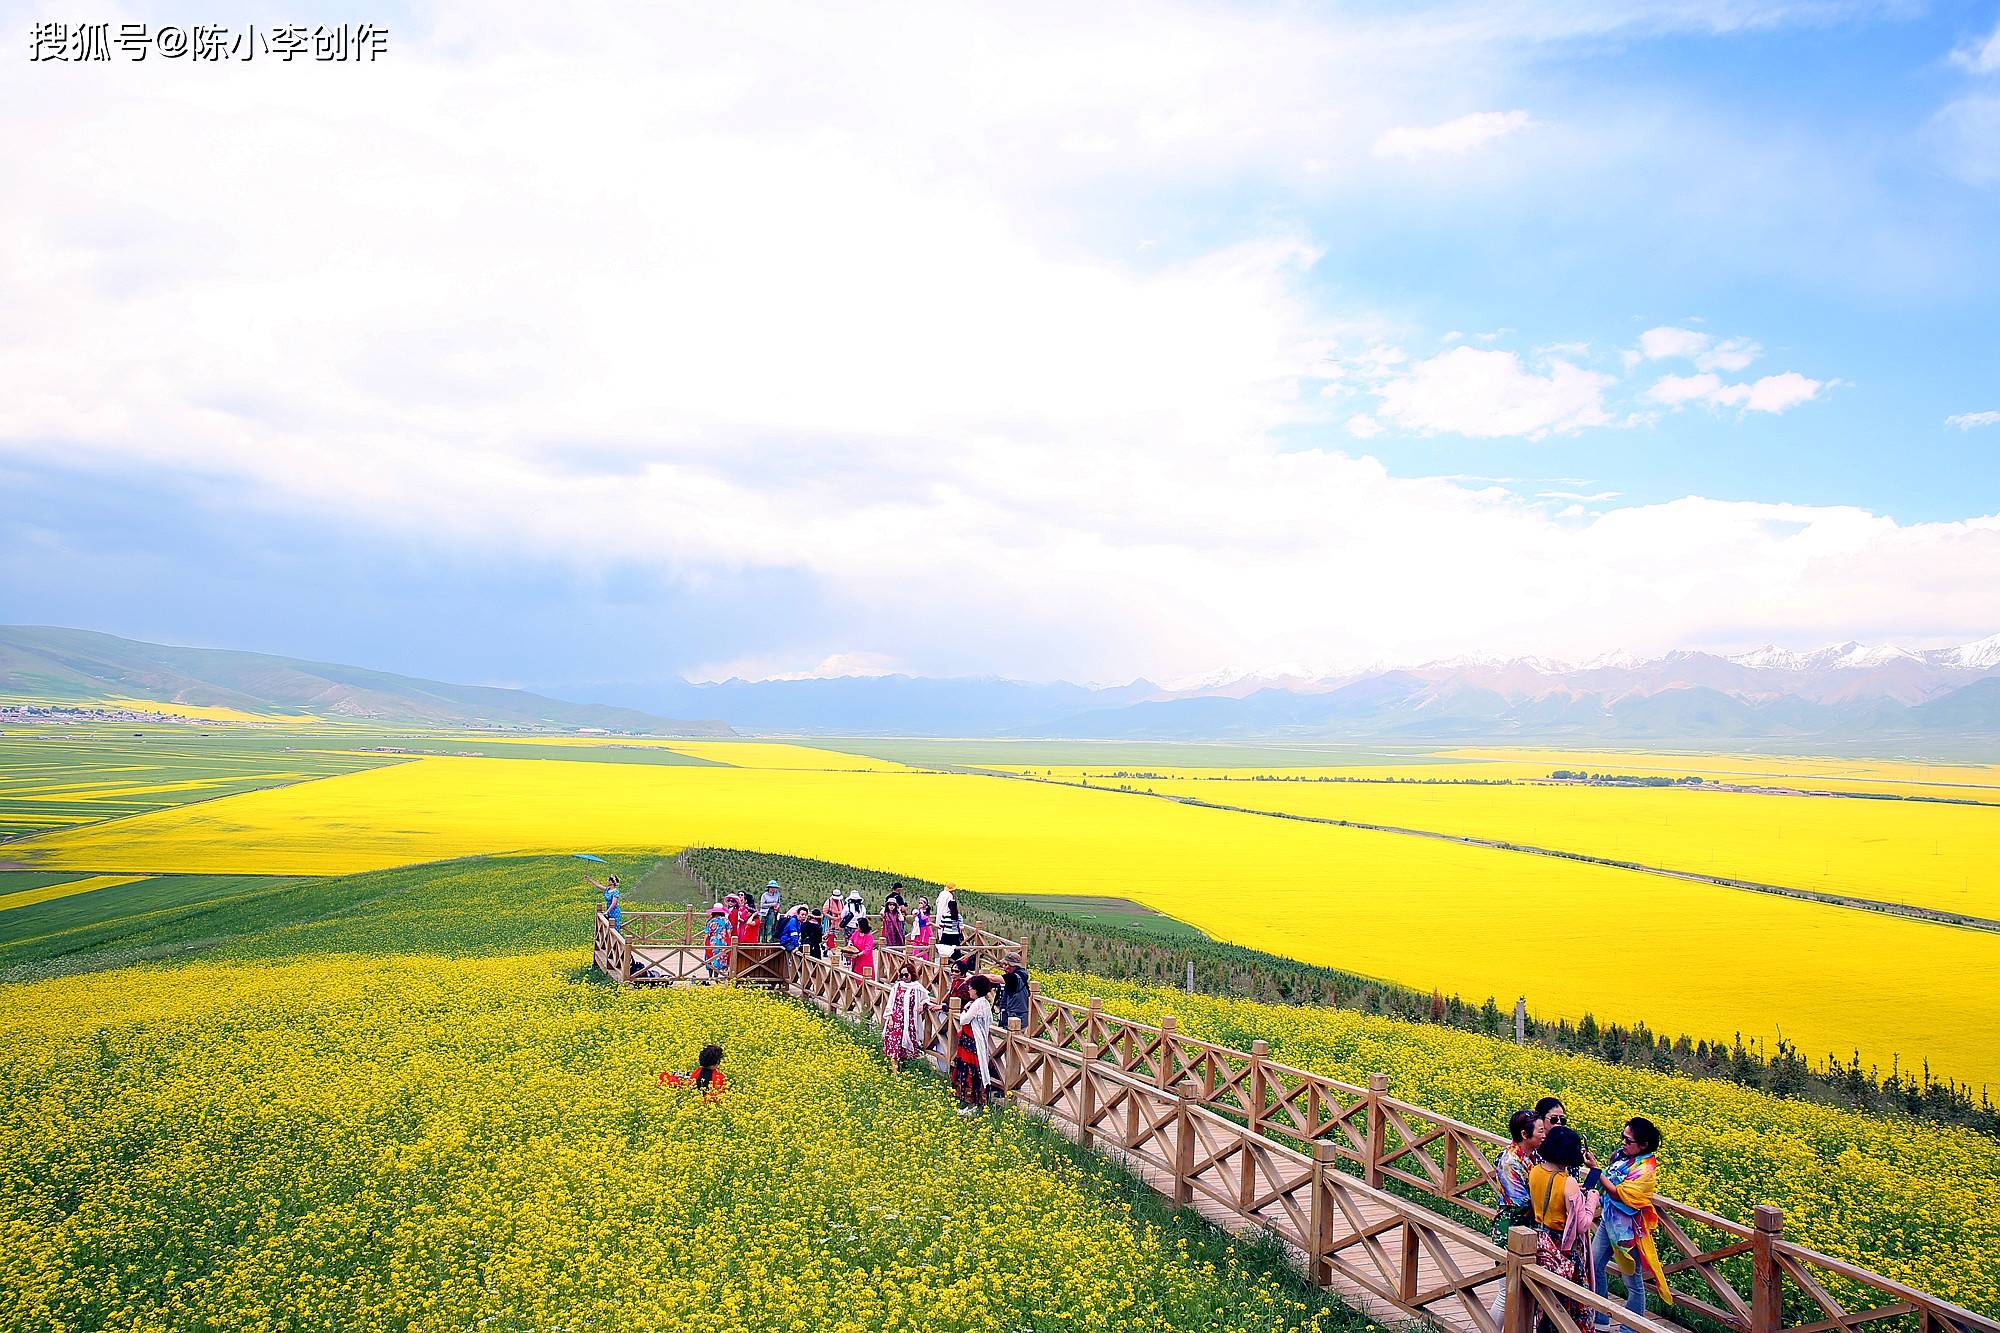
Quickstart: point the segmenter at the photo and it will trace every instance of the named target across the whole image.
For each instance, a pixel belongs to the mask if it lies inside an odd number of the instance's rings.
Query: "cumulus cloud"
[[[2000,424],[2000,411],[1981,411],[1954,415],[1946,418],[1946,426],[1963,430],[1967,430]]]
[[[1062,27],[967,10],[630,7],[600,22],[554,26],[534,7],[445,5],[432,44],[414,37],[383,67],[246,66],[214,79],[156,62],[44,70],[0,83],[0,227],[0,455],[14,468],[202,477],[236,504],[420,540],[461,558],[640,567],[681,584],[770,570],[811,588],[839,636],[715,668],[820,674],[975,663],[1020,674],[1116,678],[1209,669],[1219,642],[1247,662],[1671,646],[1750,622],[1777,638],[1808,638],[1852,624],[1954,628],[2000,584],[2000,519],[1906,526],[1857,510],[1684,501],[1560,517],[1496,484],[1404,477],[1329,444],[1396,431],[1537,438],[1611,424],[1612,377],[1554,350],[1528,359],[1482,338],[1414,359],[1365,312],[1326,308],[1311,237],[1267,224],[1134,260],[1156,217],[1086,242],[1077,209],[1160,197],[1241,171],[1279,173],[1330,141],[1365,159],[1390,66],[1440,28],[1421,19],[1332,31],[1279,11],[1162,8],[1144,26],[1065,8]],[[1708,400],[1769,412],[1824,387],[1793,373],[1724,385],[1730,352],[1709,341],[1688,356]],[[1316,391],[1340,377],[1377,404],[1366,412]]]
[[[1648,330],[1641,335],[1639,353],[1646,360],[1682,359],[1691,361],[1702,371],[1722,370],[1737,371],[1746,367],[1761,355],[1762,349],[1755,341],[1740,337],[1718,339],[1706,332],[1675,326],[1660,326]]]
[[[1747,410],[1776,414],[1813,399],[1827,386],[1825,382],[1809,378],[1796,372],[1784,372],[1751,382],[1725,383],[1713,372],[1686,376],[1665,375],[1647,390],[1647,397],[1655,402],[1676,407],[1692,402],[1703,402],[1716,406],[1737,406]]]
[[[1478,146],[1523,130],[1533,123],[1527,111],[1518,109],[1502,112],[1477,112],[1435,125],[1421,127],[1404,126],[1388,129],[1377,138],[1371,150],[1376,157],[1407,160],[1439,155],[1461,155]]]
[[[1511,351],[1460,346],[1412,366],[1407,373],[1386,382],[1378,390],[1382,400],[1378,416],[1418,433],[1452,432],[1479,438],[1522,436],[1532,439],[1609,423],[1602,396],[1614,378],[1561,360],[1548,361],[1546,371],[1538,374]]]
[[[1983,37],[1971,40],[1954,51],[1952,55],[1952,62],[1977,74],[1989,74],[2000,72],[2000,24],[1996,24],[1994,30]]]

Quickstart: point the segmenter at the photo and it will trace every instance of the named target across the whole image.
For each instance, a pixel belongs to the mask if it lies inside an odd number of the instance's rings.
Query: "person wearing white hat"
[[[782,892],[778,881],[774,878],[769,880],[759,900],[760,938],[766,942],[776,941],[778,935],[778,918],[782,910]]]

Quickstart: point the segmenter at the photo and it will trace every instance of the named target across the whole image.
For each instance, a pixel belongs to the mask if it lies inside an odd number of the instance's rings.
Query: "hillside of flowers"
[[[18,1333],[107,1328],[140,1330],[1021,1329],[1323,1328],[1327,1304],[1226,1258],[1195,1254],[1012,1115],[962,1121],[937,1079],[890,1072],[863,1038],[788,1001],[728,989],[628,994],[581,976],[575,950],[485,958],[350,952],[268,961],[121,968],[6,987],[0,1010],[0,1327]],[[727,1092],[718,1106],[657,1082],[659,1070],[689,1068],[706,1042],[724,1044]]]

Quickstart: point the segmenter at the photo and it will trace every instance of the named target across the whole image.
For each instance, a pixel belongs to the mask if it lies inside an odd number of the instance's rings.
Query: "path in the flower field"
[[[1410,1314],[1335,1270],[1327,1289],[1375,1319],[1397,1325],[1409,1323]],[[1091,1150],[1121,1165],[1159,1193],[1171,1198],[1175,1187],[1172,1175],[1114,1148],[1097,1143]],[[1234,1235],[1247,1236],[1259,1229],[1240,1214],[1198,1194],[1192,1206],[1209,1223]],[[1475,1323],[1461,1311],[1459,1301],[1452,1298],[1426,1310],[1426,1321],[1450,1333],[1476,1333]],[[1361,1201],[1362,1231],[1382,1226],[1389,1232],[1381,1244],[1396,1243],[1395,1215],[1382,1205]],[[1450,1281],[1426,1249],[1420,1249],[1416,1291],[1433,1291]],[[1472,1247],[1446,1239],[1445,1246],[1461,1273],[1474,1273],[1489,1262]],[[1073,1142],[1078,1140],[1077,1128],[1071,1123],[1030,1108],[1018,1108],[1022,1114],[1036,1115]],[[1489,1307],[1500,1294],[1503,1279],[1498,1276],[1474,1289],[1481,1305]],[[1286,1246],[1297,1266],[1303,1271],[1308,1263],[1302,1251]],[[1278,1222],[1281,1210],[1273,1205],[1258,1213]],[[1177,1145],[1178,1128],[1162,1132],[1163,1140]],[[1395,1278],[1377,1274],[1378,1280],[1394,1282]],[[1358,1252],[1349,1261],[1359,1262]]]

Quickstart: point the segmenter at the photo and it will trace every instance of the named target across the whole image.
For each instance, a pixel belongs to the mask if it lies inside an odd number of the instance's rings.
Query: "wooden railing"
[[[1528,1311],[1562,1333],[1579,1333],[1569,1309],[1601,1315],[1637,1332],[1673,1329],[1534,1266],[1532,1231],[1516,1228],[1505,1250],[1470,1224],[1494,1216],[1496,1153],[1507,1145],[1498,1135],[1391,1096],[1385,1074],[1358,1086],[1272,1061],[1262,1040],[1247,1052],[1184,1037],[1170,1015],[1154,1025],[1042,996],[1035,987],[1026,1024],[994,1035],[1002,1082],[1017,1105],[1046,1116],[1081,1142],[1119,1157],[1176,1202],[1282,1238],[1320,1285],[1383,1302],[1408,1315],[1472,1333],[1528,1333]],[[1785,1239],[1781,1211],[1762,1205],[1750,1226],[1662,1197],[1656,1242],[1679,1309],[1742,1333],[2000,1333],[2000,1322]],[[945,994],[952,970],[921,950],[879,949],[875,977],[857,975],[840,959],[791,954],[753,977],[844,1018],[879,1025],[891,981],[905,963],[935,996]],[[702,946],[628,946],[598,913],[598,966],[618,979],[663,948],[701,960]],[[951,1001],[921,1015],[915,1042],[930,1064],[947,1071],[958,1003]],[[972,945],[994,961],[1018,945],[983,933]],[[1491,1313],[1504,1289],[1504,1321]]]

